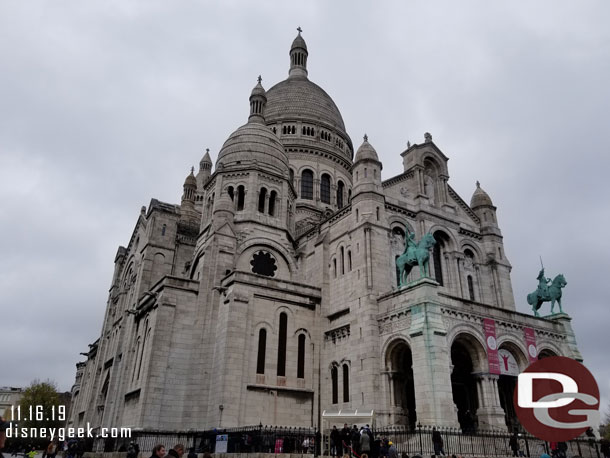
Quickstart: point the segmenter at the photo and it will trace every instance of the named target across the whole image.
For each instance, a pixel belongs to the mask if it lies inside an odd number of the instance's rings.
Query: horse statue
[[[421,277],[429,277],[429,250],[433,247],[436,242],[432,234],[429,233],[423,236],[419,243],[415,243],[414,235],[407,230],[405,237],[406,244],[404,252],[396,260],[396,264],[399,269],[400,282],[399,287],[406,285],[408,276],[414,266],[418,264]]]
[[[563,313],[561,302],[562,292],[562,288],[568,285],[563,274],[557,275],[552,281],[550,285],[548,285],[549,279],[544,276],[544,269],[542,269],[538,275],[539,285],[537,290],[527,295],[527,300],[530,305],[532,305],[532,309],[536,317],[540,316],[538,312],[543,302],[551,301],[551,314],[555,313],[554,312],[555,301],[559,306],[559,313]]]

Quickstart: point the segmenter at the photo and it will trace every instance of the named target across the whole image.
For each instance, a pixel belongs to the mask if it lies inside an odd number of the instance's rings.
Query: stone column
[[[497,385],[498,375],[486,373],[474,374],[477,381],[477,390],[479,397],[479,407],[477,411],[477,416],[480,430],[498,430],[507,431],[504,411],[501,407]]]
[[[454,408],[450,369],[451,360],[446,337],[447,332],[441,314],[441,307],[437,300],[438,283],[430,279],[424,278],[407,287],[414,305],[411,306],[412,320],[409,332],[411,339],[411,349],[413,357],[413,373],[415,389],[416,409],[418,421],[425,425],[433,425],[447,427],[458,427],[457,415]]]

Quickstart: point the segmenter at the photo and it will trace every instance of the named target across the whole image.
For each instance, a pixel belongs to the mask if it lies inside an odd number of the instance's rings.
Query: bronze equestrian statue
[[[400,277],[399,287],[406,285],[408,276],[414,266],[419,265],[420,277],[429,277],[429,250],[433,247],[436,242],[432,234],[429,233],[423,236],[419,243],[415,243],[415,235],[407,229],[405,236],[405,248],[402,254],[396,259],[396,264],[399,269]]]
[[[559,313],[563,313],[561,302],[562,292],[562,288],[566,286],[567,283],[562,273],[558,275],[552,280],[544,276],[544,268],[542,268],[538,275],[537,279],[539,283],[537,290],[527,295],[527,300],[530,305],[532,305],[532,309],[536,317],[540,316],[538,312],[543,302],[551,301],[551,314],[555,313],[554,312],[555,301],[559,306]]]

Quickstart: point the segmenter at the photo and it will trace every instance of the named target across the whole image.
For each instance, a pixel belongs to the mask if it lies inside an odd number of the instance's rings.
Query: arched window
[[[324,174],[321,176],[320,187],[320,196],[321,200],[323,203],[330,204],[330,191],[331,193],[330,184],[330,177],[328,174]]]
[[[445,247],[449,239],[447,235],[440,231],[438,231],[433,234],[436,241],[433,249],[433,253],[434,271],[436,281],[442,286],[444,285],[442,262],[443,252],[445,251]]]
[[[233,186],[229,186],[227,192],[228,190],[228,194],[232,202],[233,200],[234,202],[234,190]]]
[[[334,259],[333,260],[334,274],[334,278],[337,278],[337,262],[336,258]]]
[[[344,183],[341,181],[339,181],[337,187],[337,206],[340,210],[343,206],[343,199],[344,187]]]
[[[342,247],[340,248],[341,260],[341,275],[344,275],[345,273],[345,268],[344,251],[344,247]]]
[[[241,186],[238,186],[238,193],[237,210],[240,211],[244,209],[245,197],[245,189],[243,185],[239,185]]]
[[[343,402],[349,402],[349,367],[347,364],[343,364]]]
[[[265,203],[267,191],[266,188],[262,187],[259,193],[258,210],[259,212],[264,213],[265,207]]]
[[[467,279],[469,295],[470,300],[473,301],[475,300],[474,289],[472,276],[468,274]]]
[[[298,338],[298,350],[297,373],[297,378],[304,378],[305,368],[305,334],[300,334]]]
[[[285,376],[286,358],[286,350],[287,328],[287,313],[281,313],[279,323],[279,337],[278,346],[277,369],[277,376]]]
[[[301,199],[313,200],[313,171],[307,169],[302,172],[301,179]]]
[[[352,259],[351,250],[348,250],[348,271],[352,271]]]
[[[396,277],[396,281],[397,287],[400,287],[400,269],[396,261],[398,260],[399,256],[400,255],[396,255],[395,258],[395,263]]]
[[[269,205],[268,214],[272,216],[274,216],[275,212],[275,204],[277,197],[277,193],[274,189],[274,191],[271,191],[269,199]]]
[[[265,365],[266,347],[266,329],[260,329],[259,334],[258,344],[257,363],[257,367],[256,374],[264,374]]]
[[[331,373],[332,395],[332,404],[337,404],[338,402],[338,371],[336,366],[331,367]]]
[[[376,207],[376,220],[379,221],[380,215],[380,211],[379,207]]]

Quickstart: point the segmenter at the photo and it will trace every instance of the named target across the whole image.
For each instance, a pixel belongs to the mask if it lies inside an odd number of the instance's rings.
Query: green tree
[[[41,428],[56,428],[61,427],[67,414],[65,407],[60,405],[60,398],[57,391],[55,383],[49,380],[42,382],[38,380],[34,380],[29,387],[25,389],[19,403],[20,408],[21,418],[18,422],[20,428],[36,428],[39,432]],[[32,443],[41,448],[48,444],[49,440],[45,439],[31,440]]]

